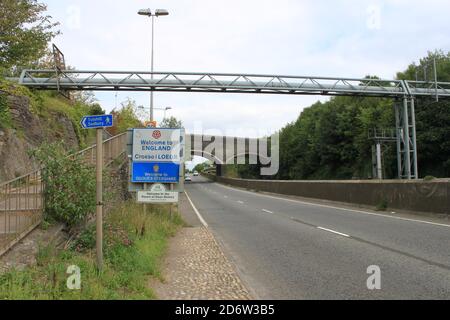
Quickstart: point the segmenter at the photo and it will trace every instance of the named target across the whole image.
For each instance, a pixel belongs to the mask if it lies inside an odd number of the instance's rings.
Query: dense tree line
[[[335,97],[324,103],[318,102],[304,110],[296,121],[289,124],[280,131],[280,170],[277,176],[270,178],[283,179],[333,179],[372,178],[372,148],[373,142],[369,137],[369,131],[378,128],[395,128],[394,101],[390,99],[349,97]],[[416,112],[419,171],[421,176],[450,177],[450,100],[437,102],[433,99],[417,99]],[[450,82],[450,53],[435,52],[422,59],[418,65],[412,63],[405,72],[399,72],[396,78],[400,79],[433,81],[432,67],[433,57],[437,59],[438,81]],[[384,156],[384,168],[386,177],[395,179],[397,175],[396,144],[386,145]],[[238,171],[241,177],[259,178],[259,166],[239,166]]]

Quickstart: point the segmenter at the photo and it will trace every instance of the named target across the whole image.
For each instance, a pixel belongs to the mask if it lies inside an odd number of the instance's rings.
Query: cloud
[[[150,70],[150,20],[137,14],[138,9],[149,6],[169,9],[169,17],[157,18],[155,22],[155,69],[163,71],[224,72],[356,77],[363,77],[368,74],[391,78],[410,63],[436,48],[450,50],[449,20],[450,2],[446,0],[433,0],[425,2],[417,0],[378,0],[368,1],[346,0],[333,1],[325,0],[308,1],[280,0],[230,0],[224,1],[202,0],[141,1],[81,0],[65,1],[47,0],[50,12],[56,20],[61,21],[63,34],[55,42],[65,53],[68,63],[80,69]],[[195,121],[201,120],[205,127],[221,129],[224,133],[228,129],[257,129],[273,132],[297,118],[302,109],[322,97],[260,96],[256,95],[157,93],[155,101],[157,107],[172,106],[170,114],[180,117],[188,128],[193,128]],[[148,106],[148,93],[118,93],[119,102],[130,96],[140,104]],[[96,94],[108,112],[115,106],[114,92]],[[374,12],[380,15],[375,17],[376,27],[371,27]],[[156,113],[161,120],[162,114]]]

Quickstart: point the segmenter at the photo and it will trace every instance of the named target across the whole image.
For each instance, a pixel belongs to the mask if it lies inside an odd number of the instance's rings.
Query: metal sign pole
[[[97,266],[100,271],[103,266],[103,193],[103,164],[104,160],[103,153],[103,130],[104,128],[113,126],[113,115],[96,115],[92,116],[84,116],[80,123],[83,129],[96,129],[96,244]]]
[[[103,266],[103,201],[103,149],[102,128],[97,128],[97,134],[96,141],[97,139],[96,154],[96,243],[97,265],[98,269],[101,270]]]

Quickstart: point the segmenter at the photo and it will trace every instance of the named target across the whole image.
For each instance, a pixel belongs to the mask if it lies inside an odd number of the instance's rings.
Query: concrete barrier
[[[439,179],[431,181],[422,181],[382,180],[326,181],[278,181],[235,179],[205,175],[209,178],[221,183],[233,186],[253,190],[309,198],[339,202],[371,207],[377,207],[384,203],[391,209],[430,213],[446,214],[450,214],[450,179]]]

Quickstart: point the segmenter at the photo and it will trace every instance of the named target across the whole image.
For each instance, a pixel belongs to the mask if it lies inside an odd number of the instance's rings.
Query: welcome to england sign
[[[164,162],[181,163],[181,158],[180,154],[181,148],[181,129],[157,129],[154,128],[150,129],[133,129],[133,143],[132,162]]]
[[[179,183],[179,177],[181,157],[181,129],[148,128],[146,129],[133,129],[133,136],[132,161],[132,170],[131,181],[134,183]]]

